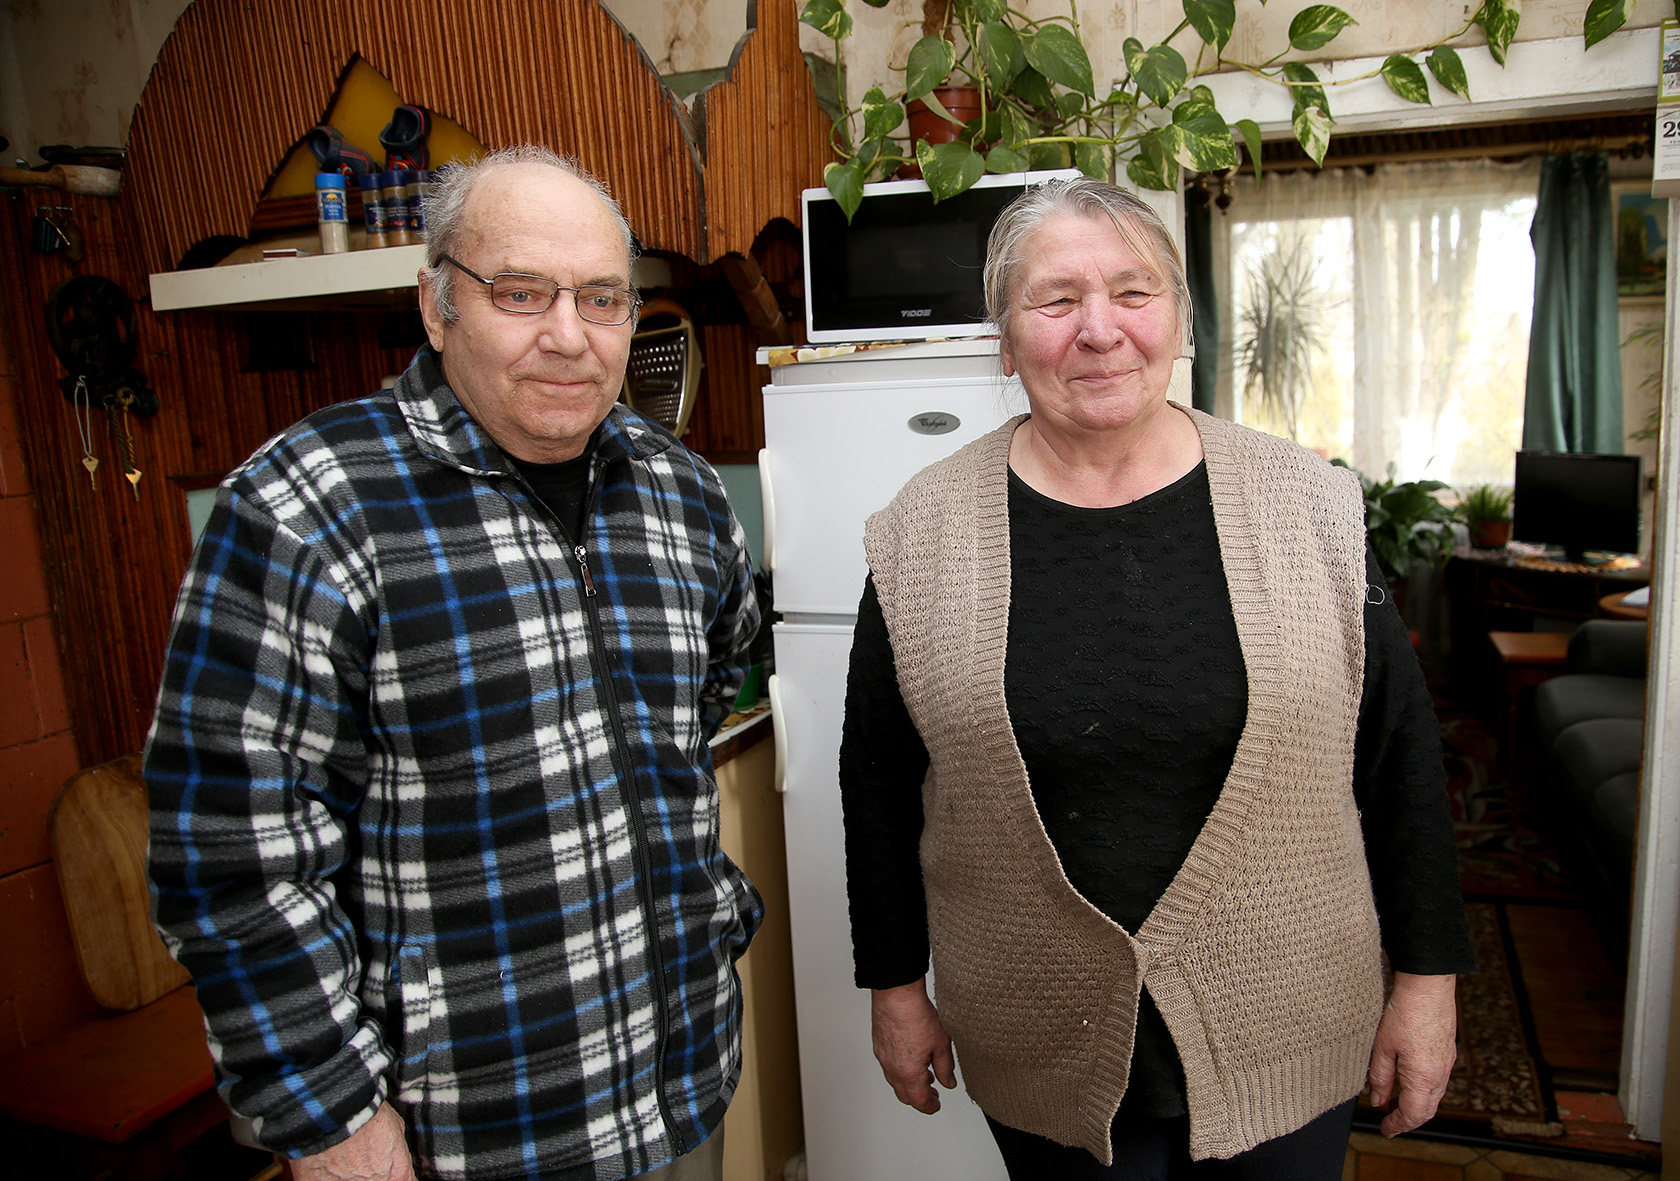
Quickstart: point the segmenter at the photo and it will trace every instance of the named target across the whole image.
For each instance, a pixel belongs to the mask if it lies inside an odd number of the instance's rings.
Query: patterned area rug
[[[1519,992],[1514,983],[1497,903],[1475,902],[1466,905],[1478,971],[1460,979],[1458,994],[1458,1059],[1440,1109],[1440,1119],[1486,1121],[1495,1134],[1526,1136],[1561,1136],[1564,1127],[1549,1116],[1550,1099],[1529,1040]]]
[[[1478,717],[1467,711],[1438,704],[1449,792],[1458,849],[1462,884],[1467,900],[1573,901],[1578,897],[1566,878],[1550,841],[1531,825],[1532,789],[1526,780],[1506,774],[1496,759],[1498,746]]]

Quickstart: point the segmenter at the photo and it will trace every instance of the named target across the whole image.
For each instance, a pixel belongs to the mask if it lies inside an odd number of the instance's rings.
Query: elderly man
[[[636,310],[629,225],[602,186],[546,150],[522,147],[451,171],[433,195],[419,301],[430,342],[389,392],[322,410],[269,442],[224,483],[180,596],[145,768],[152,801],[151,865],[159,926],[197,983],[228,1106],[302,1178],[717,1176],[721,1120],[738,1078],[741,1000],[735,966],[762,918],[757,891],[717,847],[717,797],[706,743],[729,710],[758,621],[743,533],[710,466],[618,402]]]

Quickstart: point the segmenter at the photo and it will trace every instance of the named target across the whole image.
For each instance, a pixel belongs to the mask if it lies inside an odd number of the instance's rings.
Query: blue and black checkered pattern
[[[738,1077],[740,1002],[735,966],[763,915],[757,891],[718,848],[717,797],[707,746],[735,696],[758,620],[744,538],[712,469],[660,428],[616,406],[598,435],[582,554],[448,390],[436,356],[425,350],[389,393],[323,410],[268,443],[224,484],[180,594],[145,770],[152,801],[151,866],[159,928],[195,979],[229,1107],[254,1119],[260,1141],[294,1157],[342,1140],[389,1098],[408,1123],[421,1176],[616,1178],[654,1168],[695,1146],[717,1126]]]

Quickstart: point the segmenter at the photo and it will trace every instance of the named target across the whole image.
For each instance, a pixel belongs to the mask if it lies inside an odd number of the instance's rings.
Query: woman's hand
[[[1369,1070],[1370,1102],[1379,1109],[1388,1103],[1398,1087],[1396,1108],[1382,1120],[1381,1134],[1391,1138],[1413,1130],[1432,1118],[1445,1091],[1456,1056],[1455,975],[1417,975],[1395,972],[1391,995],[1375,1038]]]
[[[956,1087],[956,1074],[951,1042],[926,991],[925,977],[907,985],[871,991],[873,1049],[885,1076],[900,1101],[927,1115],[939,1111],[942,1102],[931,1081],[936,1078],[947,1090]]]

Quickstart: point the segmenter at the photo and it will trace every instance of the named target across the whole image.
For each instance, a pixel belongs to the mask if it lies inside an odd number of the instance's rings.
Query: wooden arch
[[[343,67],[358,53],[391,82],[402,99],[448,115],[490,147],[533,141],[569,154],[609,183],[646,248],[675,252],[703,263],[748,250],[760,229],[776,216],[798,223],[800,189],[818,184],[827,154],[828,119],[820,111],[798,44],[797,0],[762,0],[748,16],[758,24],[738,44],[728,79],[709,88],[698,106],[709,126],[697,128],[636,41],[596,0],[274,0],[254,7],[245,0],[198,0],[185,11],[159,54],[133,121],[124,184],[134,203],[146,266],[155,272],[173,269],[191,246],[213,235],[248,236],[253,211],[272,168],[328,108]]]

